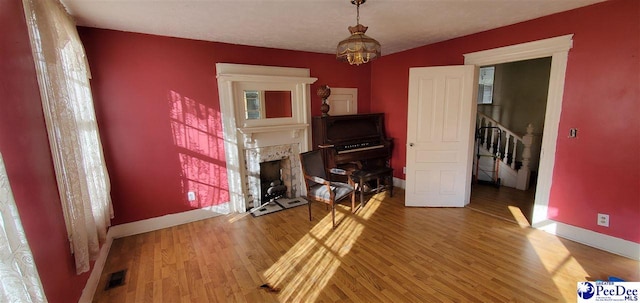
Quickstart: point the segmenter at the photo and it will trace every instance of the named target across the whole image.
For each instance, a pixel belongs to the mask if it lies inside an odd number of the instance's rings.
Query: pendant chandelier
[[[369,27],[359,24],[359,6],[367,1],[365,0],[351,0],[352,4],[356,5],[357,9],[357,25],[348,27],[351,34],[348,38],[338,43],[336,54],[337,60],[347,62],[351,65],[359,65],[375,59],[381,55],[381,46],[379,42],[364,34]]]

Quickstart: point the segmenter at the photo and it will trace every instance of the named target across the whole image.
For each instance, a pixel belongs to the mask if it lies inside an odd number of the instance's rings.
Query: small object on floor
[[[266,290],[267,292],[278,293],[280,292],[280,289],[272,286],[268,283],[261,285],[260,288]]]
[[[262,205],[259,207],[253,209],[249,212],[253,215],[251,216],[257,217],[263,215],[272,213],[283,210],[285,208],[275,202],[272,203],[266,203]]]
[[[300,197],[296,198],[283,198],[277,199],[277,203],[283,207],[287,209],[307,204],[306,200]]]
[[[307,204],[306,200],[300,197],[294,199],[288,198],[280,198],[275,200],[271,203],[267,203],[257,208],[250,210],[250,212],[253,217],[257,217],[268,214],[296,207]]]

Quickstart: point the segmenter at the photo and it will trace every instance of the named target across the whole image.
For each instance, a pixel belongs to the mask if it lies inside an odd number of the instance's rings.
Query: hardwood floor
[[[517,189],[503,186],[499,187],[494,187],[493,185],[481,184],[473,184],[472,189],[472,199],[468,206],[470,209],[516,223],[522,226],[530,226],[531,219],[533,215],[533,209],[535,194],[535,186],[526,191],[522,191]]]
[[[347,206],[339,208],[336,220],[343,220],[335,230],[331,229],[330,214],[322,204],[313,204],[314,220],[310,222],[304,206],[256,218],[245,214],[228,215],[114,240],[94,302],[415,302],[576,302],[576,282],[616,276],[631,281],[640,281],[638,262],[553,236],[544,232],[515,224],[468,208],[405,208],[403,199],[404,192],[397,188],[394,197],[390,198],[384,193],[373,196],[365,207],[350,216]],[[127,268],[125,285],[104,291],[108,273]],[[259,286],[266,283],[280,290],[273,293]]]

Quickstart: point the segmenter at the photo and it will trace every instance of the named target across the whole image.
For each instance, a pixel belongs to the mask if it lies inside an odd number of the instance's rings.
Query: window
[[[86,58],[75,24],[59,1],[23,1],[42,100],[45,124],[47,129],[64,218],[71,247],[76,263],[76,272],[80,274],[90,270],[91,260],[96,258],[100,250],[100,244],[106,240],[107,229],[113,216],[110,194],[110,184],[102,149],[97,125],[89,80],[90,75]]]
[[[487,66],[485,67],[480,67],[479,72],[479,80],[478,95],[477,104],[493,104],[493,91],[495,71],[495,66]]]

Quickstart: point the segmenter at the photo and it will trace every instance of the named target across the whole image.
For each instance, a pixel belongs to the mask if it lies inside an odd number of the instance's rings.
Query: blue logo
[[[578,284],[578,286],[577,293],[580,298],[585,299],[589,299],[593,297],[595,293],[595,289],[592,283],[588,282],[582,282]]]

